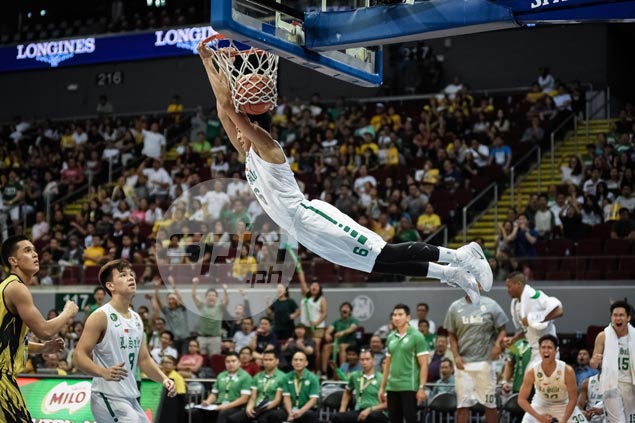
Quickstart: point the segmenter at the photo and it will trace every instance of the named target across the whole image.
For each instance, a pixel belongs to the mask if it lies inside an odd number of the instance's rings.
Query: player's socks
[[[440,280],[444,280],[445,278],[445,272],[446,266],[437,264],[437,263],[430,262],[428,267],[428,271],[426,277],[431,278],[439,279]]]
[[[455,263],[456,259],[456,250],[443,247],[438,246],[440,247],[437,247],[439,251],[439,258],[437,261],[441,263]]]

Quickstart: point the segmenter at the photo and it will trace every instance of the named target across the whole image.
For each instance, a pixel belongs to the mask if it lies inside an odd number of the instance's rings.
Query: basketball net
[[[213,40],[210,45],[213,61],[227,79],[236,111],[240,112],[240,107],[249,104],[255,105],[265,103],[270,103],[273,110],[277,102],[277,72],[279,57],[269,52],[226,39],[221,33]],[[227,47],[220,47],[221,43],[228,43]]]

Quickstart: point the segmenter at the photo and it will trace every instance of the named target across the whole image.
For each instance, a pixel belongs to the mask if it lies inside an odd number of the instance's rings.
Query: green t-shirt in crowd
[[[282,392],[286,374],[280,370],[276,368],[273,375],[267,375],[265,371],[262,371],[256,374],[253,378],[251,388],[257,390],[256,406],[266,397],[271,401],[274,399],[278,390]]]
[[[349,377],[347,387],[348,390],[353,392],[355,400],[355,410],[360,411],[379,404],[378,393],[381,385],[382,375],[380,372],[374,372],[371,376],[366,375],[365,376],[361,370],[352,373]]]
[[[336,320],[332,325],[334,329],[334,333],[343,331],[347,329],[354,324],[358,327],[361,325],[357,319],[351,317],[345,320],[341,319]],[[338,340],[339,343],[354,345],[356,344],[356,333],[352,332],[341,337]]]
[[[19,191],[22,191],[22,184],[18,181],[13,182],[8,182],[6,183],[2,192],[2,197],[4,202],[7,203],[12,200],[16,197]]]
[[[429,354],[426,341],[423,335],[415,328],[408,326],[407,330],[401,337],[396,329],[388,335],[387,342],[386,355],[390,357],[390,367],[387,380],[386,391],[418,391],[419,379],[420,368],[418,360],[419,355]]]
[[[319,382],[319,378],[314,374],[304,368],[301,379],[299,378],[294,370],[285,375],[283,391],[283,396],[290,396],[293,408],[296,409],[302,408],[311,398],[319,398],[320,389]]]
[[[206,304],[202,304],[198,309],[201,313],[201,318],[199,322],[199,329],[201,336],[210,337],[218,337],[222,335],[222,324],[224,309],[223,304],[219,300],[213,307]]]
[[[217,395],[216,404],[223,404],[233,402],[245,394],[250,395],[251,393],[251,389],[252,379],[250,375],[242,369],[239,369],[236,373],[231,374],[226,371],[221,372],[217,377],[216,381],[211,392]]]

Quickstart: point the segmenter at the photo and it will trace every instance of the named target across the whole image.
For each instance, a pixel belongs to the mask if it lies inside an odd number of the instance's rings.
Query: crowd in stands
[[[77,265],[89,268],[114,258],[126,258],[136,265],[142,281],[150,284],[160,263],[176,264],[199,260],[220,262],[213,252],[213,243],[228,242],[232,245],[224,260],[230,265],[229,276],[239,280],[254,270],[255,264],[276,256],[276,243],[285,241],[247,188],[242,159],[229,145],[215,110],[184,117],[181,99],[176,95],[170,102],[165,116],[154,121],[143,116],[124,121],[112,114],[114,108],[105,96],[99,99],[97,119],[79,122],[32,121],[19,117],[0,133],[0,185],[2,192],[1,234],[23,230],[22,219],[33,225],[31,235],[43,258],[39,284],[76,283],[78,274],[69,267]],[[445,224],[455,231],[457,211],[494,180],[504,186],[513,159],[537,144],[545,144],[549,130],[572,113],[581,113],[577,83],[568,90],[548,73],[543,73],[528,94],[507,98],[475,97],[458,78],[432,99],[395,104],[347,104],[343,97],[326,106],[317,93],[308,101],[280,97],[272,116],[272,135],[282,144],[304,193],[331,203],[390,242],[423,240]],[[522,258],[535,256],[542,241],[561,237],[572,240],[586,236],[595,225],[611,225],[606,237],[634,239],[633,208],[633,109],[629,106],[622,111],[610,134],[600,134],[583,157],[572,157],[562,164],[562,186],[551,186],[546,193],[522,193],[519,206],[512,207],[499,227],[495,247],[487,254],[499,277],[528,265]],[[89,195],[78,213],[68,215],[58,199],[81,188],[90,182]],[[113,184],[106,184],[109,168],[125,167]],[[167,143],[165,128],[189,128]],[[205,251],[192,250],[191,242],[205,241]],[[196,193],[188,189],[214,177],[214,183],[198,185]],[[312,258],[310,251],[301,251],[302,260]],[[47,220],[46,203],[52,203]]]

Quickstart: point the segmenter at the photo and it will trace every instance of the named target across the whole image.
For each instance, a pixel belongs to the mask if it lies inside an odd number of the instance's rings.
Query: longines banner
[[[17,381],[26,402],[34,423],[95,423],[90,406],[90,398],[91,380],[83,378],[48,378],[44,379],[27,377],[18,377]],[[141,388],[141,406],[151,422],[155,421],[163,386],[155,382],[143,380]]]
[[[82,38],[81,37],[59,40],[46,40],[29,42],[0,48],[0,72],[53,68],[92,64],[112,62],[119,62],[190,55],[197,54],[196,47],[199,41],[216,33],[210,26],[198,26],[200,27],[177,28],[152,32]],[[221,46],[227,41],[220,41]]]

